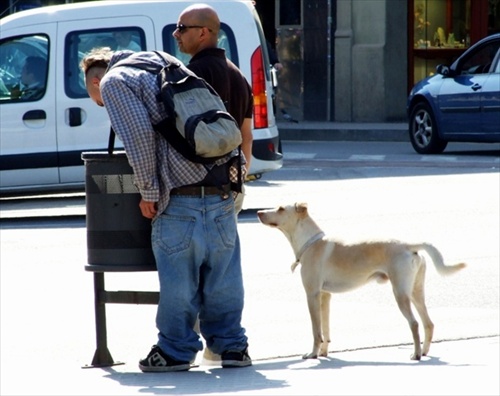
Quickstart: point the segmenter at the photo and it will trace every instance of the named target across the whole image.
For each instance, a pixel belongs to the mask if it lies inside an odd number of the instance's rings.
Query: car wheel
[[[442,153],[447,146],[447,142],[443,140],[439,137],[438,129],[433,112],[429,105],[426,103],[418,103],[411,112],[409,123],[410,141],[415,151],[421,154],[435,154]]]

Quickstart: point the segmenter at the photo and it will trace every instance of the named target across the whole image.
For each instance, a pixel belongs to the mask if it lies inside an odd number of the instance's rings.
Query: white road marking
[[[421,159],[421,161],[426,162],[426,161],[433,162],[440,162],[438,161],[447,162],[454,162],[458,160],[458,158],[457,157],[447,156],[441,156],[434,155],[430,156],[423,156]]]
[[[358,154],[354,154],[349,157],[350,160],[366,160],[381,161],[385,159],[387,157],[384,155],[368,155]]]
[[[317,155],[314,153],[291,153],[285,152],[284,155],[285,158],[294,160],[297,159],[312,159]]]

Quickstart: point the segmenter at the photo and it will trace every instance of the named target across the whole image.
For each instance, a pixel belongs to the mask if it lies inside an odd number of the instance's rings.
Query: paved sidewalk
[[[187,372],[175,373],[141,373],[137,365],[138,359],[148,354],[156,306],[108,305],[108,344],[114,361],[126,364],[100,368],[81,368],[91,363],[95,347],[91,275],[81,269],[85,259],[84,228],[68,226],[63,232],[47,228],[33,229],[27,234],[14,228],[2,236],[1,312],[2,316],[0,395],[236,395],[500,395],[500,338],[494,331],[475,337],[462,337],[459,329],[453,338],[439,339],[431,345],[430,355],[417,362],[409,360],[412,347],[407,341],[406,325],[398,320],[398,329],[390,328],[387,337],[392,346],[379,338],[373,341],[374,346],[357,349],[361,339],[350,340],[337,334],[329,357],[315,360],[303,360],[298,353],[306,352],[299,344],[309,344],[309,327],[297,328],[297,317],[279,322],[279,343],[285,346],[288,353],[274,353],[276,336],[262,332],[251,338],[250,353],[255,360],[252,367],[233,369],[202,365]],[[36,216],[54,216],[58,210],[50,199],[45,206],[44,201],[16,208],[14,216],[25,210]],[[83,197],[59,201],[59,215],[82,217]],[[122,279],[134,285],[133,290],[155,289],[154,274],[144,273]],[[15,236],[19,234],[29,238],[36,247],[29,261],[21,249],[24,239]],[[276,314],[270,304],[259,306],[268,322],[273,322]],[[297,298],[302,301],[300,282],[289,282],[286,290],[298,287]],[[475,316],[465,308],[459,312],[474,321]],[[293,305],[289,310],[300,310],[300,305]],[[109,276],[110,287],[115,279]],[[200,355],[195,363],[202,363]]]
[[[499,337],[433,343],[431,357],[425,357],[419,362],[409,360],[410,346],[385,347],[333,353],[329,357],[316,360],[303,360],[299,357],[279,358],[255,361],[252,367],[233,369],[223,369],[219,367],[201,366],[188,372],[166,373],[141,373],[134,361],[112,367],[82,369],[69,362],[52,365],[49,356],[46,365],[30,365],[31,357],[25,356],[25,365],[12,366],[15,362],[3,361],[1,395],[153,395],[157,394],[182,395],[455,395],[499,395]]]

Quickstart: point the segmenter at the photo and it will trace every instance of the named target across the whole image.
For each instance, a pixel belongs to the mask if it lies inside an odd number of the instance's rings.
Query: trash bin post
[[[105,299],[103,299],[103,295],[105,292],[105,288],[104,273],[100,272],[94,272],[94,299],[95,315],[96,337],[96,349],[91,365],[84,366],[83,368],[107,367],[111,366],[124,364],[124,362],[114,362],[114,361],[108,349],[107,342],[107,332]]]

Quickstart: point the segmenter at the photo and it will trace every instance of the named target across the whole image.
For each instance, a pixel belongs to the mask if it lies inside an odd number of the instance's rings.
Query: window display
[[[470,27],[471,5],[470,0],[414,0],[414,48],[436,49],[457,48],[468,48],[470,45]]]
[[[413,77],[412,84],[430,75],[434,74],[436,66],[440,64],[449,64],[471,45],[470,35],[471,9],[471,0],[414,0],[413,9],[414,16],[413,27]]]

